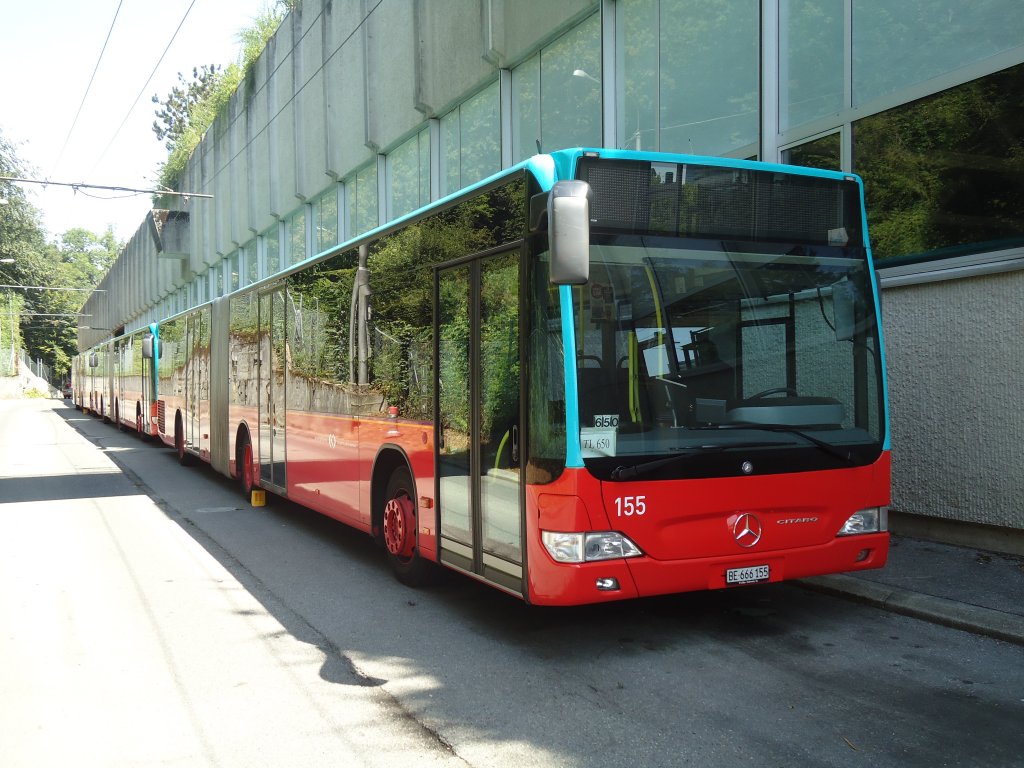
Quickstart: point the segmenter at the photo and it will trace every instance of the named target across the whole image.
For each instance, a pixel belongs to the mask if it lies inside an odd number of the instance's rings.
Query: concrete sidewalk
[[[898,613],[1014,643],[1024,645],[1024,557],[894,535],[888,563],[884,569],[806,579],[799,583],[809,588],[847,597]]]

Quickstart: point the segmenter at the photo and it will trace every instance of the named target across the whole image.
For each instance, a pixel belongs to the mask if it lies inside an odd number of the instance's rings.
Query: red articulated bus
[[[113,422],[120,429],[130,428],[145,437],[157,435],[155,415],[156,367],[153,362],[156,324],[148,327],[114,338],[111,348],[112,361],[111,398],[113,405]]]
[[[154,358],[156,323],[101,343],[72,361],[71,380],[72,399],[76,408],[93,413],[114,424],[120,429],[131,429],[146,437],[156,435],[156,364]]]
[[[408,584],[422,582],[437,562],[536,604],[569,605],[767,582],[884,566],[887,556],[890,461],[883,345],[860,180],[853,175],[745,161],[626,151],[577,149],[542,155],[278,274],[157,324],[157,433],[184,461],[197,457],[238,480],[246,494],[261,487],[363,530],[381,542],[398,577]]]

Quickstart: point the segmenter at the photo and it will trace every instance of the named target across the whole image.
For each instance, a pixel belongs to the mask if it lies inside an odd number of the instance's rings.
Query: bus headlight
[[[842,536],[881,532],[888,530],[888,507],[875,507],[857,511],[846,520],[837,535]]]
[[[642,555],[641,550],[628,538],[617,532],[560,532],[542,531],[542,540],[549,554],[558,562],[575,563],[634,557]]]

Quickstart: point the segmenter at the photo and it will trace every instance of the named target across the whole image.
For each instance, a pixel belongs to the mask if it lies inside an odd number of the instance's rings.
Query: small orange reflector
[[[427,509],[432,509],[434,505],[433,499],[429,497],[421,496],[419,499],[419,504],[422,508]]]
[[[251,492],[251,505],[255,507],[261,507],[266,505],[266,495],[264,490],[260,489],[253,489]]]

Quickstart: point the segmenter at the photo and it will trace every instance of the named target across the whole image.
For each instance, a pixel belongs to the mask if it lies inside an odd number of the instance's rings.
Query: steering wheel
[[[780,394],[785,394],[797,397],[798,393],[795,389],[786,387],[776,387],[761,391],[745,399],[750,400],[761,399],[771,395]]]

